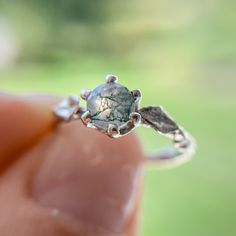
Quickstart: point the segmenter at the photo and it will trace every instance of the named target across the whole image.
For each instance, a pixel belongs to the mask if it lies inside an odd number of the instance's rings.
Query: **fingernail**
[[[34,179],[33,186],[33,196],[40,205],[50,210],[53,210],[60,214],[65,214],[80,222],[84,222],[89,225],[101,227],[111,232],[120,233],[124,231],[136,218],[135,214],[138,203],[140,188],[140,181],[142,170],[140,166],[141,155],[141,151],[135,138],[130,136],[120,140],[112,140],[95,131],[82,127],[78,121],[67,125],[62,126],[54,138],[53,143],[48,146],[43,158],[42,164],[39,168]]]

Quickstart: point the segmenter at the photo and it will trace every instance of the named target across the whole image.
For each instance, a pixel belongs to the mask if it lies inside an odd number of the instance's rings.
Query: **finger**
[[[0,202],[5,201],[0,213],[0,229],[4,231],[12,232],[12,227],[19,236],[37,235],[52,236],[56,235],[99,236],[107,236],[118,235],[127,236],[136,235],[137,211],[139,205],[142,171],[141,163],[142,153],[140,146],[135,136],[131,135],[115,140],[109,138],[94,130],[83,127],[80,122],[73,122],[62,126],[56,132],[43,139],[37,146],[6,173],[3,177],[7,184],[1,187],[5,190],[0,193]],[[5,214],[14,216],[18,216],[10,230],[7,224],[1,224],[1,219]],[[20,217],[16,209],[24,209],[24,217]]]
[[[51,153],[42,165],[34,183],[33,194],[40,204],[51,209],[55,208],[62,212],[67,213],[77,219],[82,219],[91,224],[99,226],[116,233],[122,232],[134,211],[137,204],[137,185],[139,177],[141,155],[141,151],[136,139],[132,136],[128,136],[117,140],[111,139],[93,130],[87,129],[80,125],[80,121],[60,129],[56,141],[51,147]]]
[[[26,147],[31,145],[35,143],[44,133],[48,132],[53,125],[57,120],[52,116],[51,112],[51,108],[57,100],[57,98],[46,96],[28,96],[26,97],[14,96],[6,94],[0,94],[0,160],[0,169],[6,167],[13,159],[17,157],[19,153],[23,151]]]

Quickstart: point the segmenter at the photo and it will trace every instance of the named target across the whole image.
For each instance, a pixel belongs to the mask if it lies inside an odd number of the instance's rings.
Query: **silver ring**
[[[195,152],[196,146],[194,139],[167,114],[161,106],[153,106],[138,108],[142,97],[140,90],[135,90],[131,91],[122,85],[117,83],[118,77],[109,73],[105,78],[106,82],[93,90],[83,89],[80,94],[81,98],[87,102],[87,107],[85,108],[80,105],[79,98],[76,96],[71,96],[68,98],[64,99],[53,109],[53,113],[62,121],[68,121],[80,119],[86,127],[94,128],[107,135],[112,138],[119,138],[131,132],[137,127],[141,125],[150,128],[152,128],[159,133],[164,135],[172,139],[174,144],[174,148],[169,148],[165,150],[157,152],[155,155],[148,156],[145,160],[156,163],[159,165],[166,166],[179,164],[188,160],[192,157]]]

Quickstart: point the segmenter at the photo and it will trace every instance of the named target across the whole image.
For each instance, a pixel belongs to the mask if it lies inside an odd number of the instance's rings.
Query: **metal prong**
[[[108,128],[107,133],[110,137],[115,137],[115,136],[119,135],[119,129],[117,125],[113,124],[109,124]]]
[[[136,112],[132,112],[130,115],[131,122],[135,125],[139,125],[141,123],[141,119],[142,119],[140,114]]]
[[[106,83],[113,83],[118,81],[118,77],[112,74],[107,74],[105,77]]]
[[[91,115],[89,111],[87,111],[83,113],[81,117],[81,119],[83,123],[85,126],[89,126],[91,122]]]
[[[142,94],[141,96],[141,91],[137,89],[138,90],[135,90],[131,91],[131,92],[134,97],[136,102],[139,102],[141,100]]]
[[[80,95],[83,100],[87,100],[87,99],[91,92],[89,89],[85,88],[81,91]]]

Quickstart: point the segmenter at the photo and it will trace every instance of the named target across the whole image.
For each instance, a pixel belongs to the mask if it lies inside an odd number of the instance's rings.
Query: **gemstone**
[[[107,131],[109,124],[113,124],[119,127],[129,121],[130,114],[135,111],[135,99],[131,92],[125,87],[117,83],[105,83],[95,88],[91,93],[87,99],[87,109],[90,113],[92,122],[94,126],[103,131]]]

